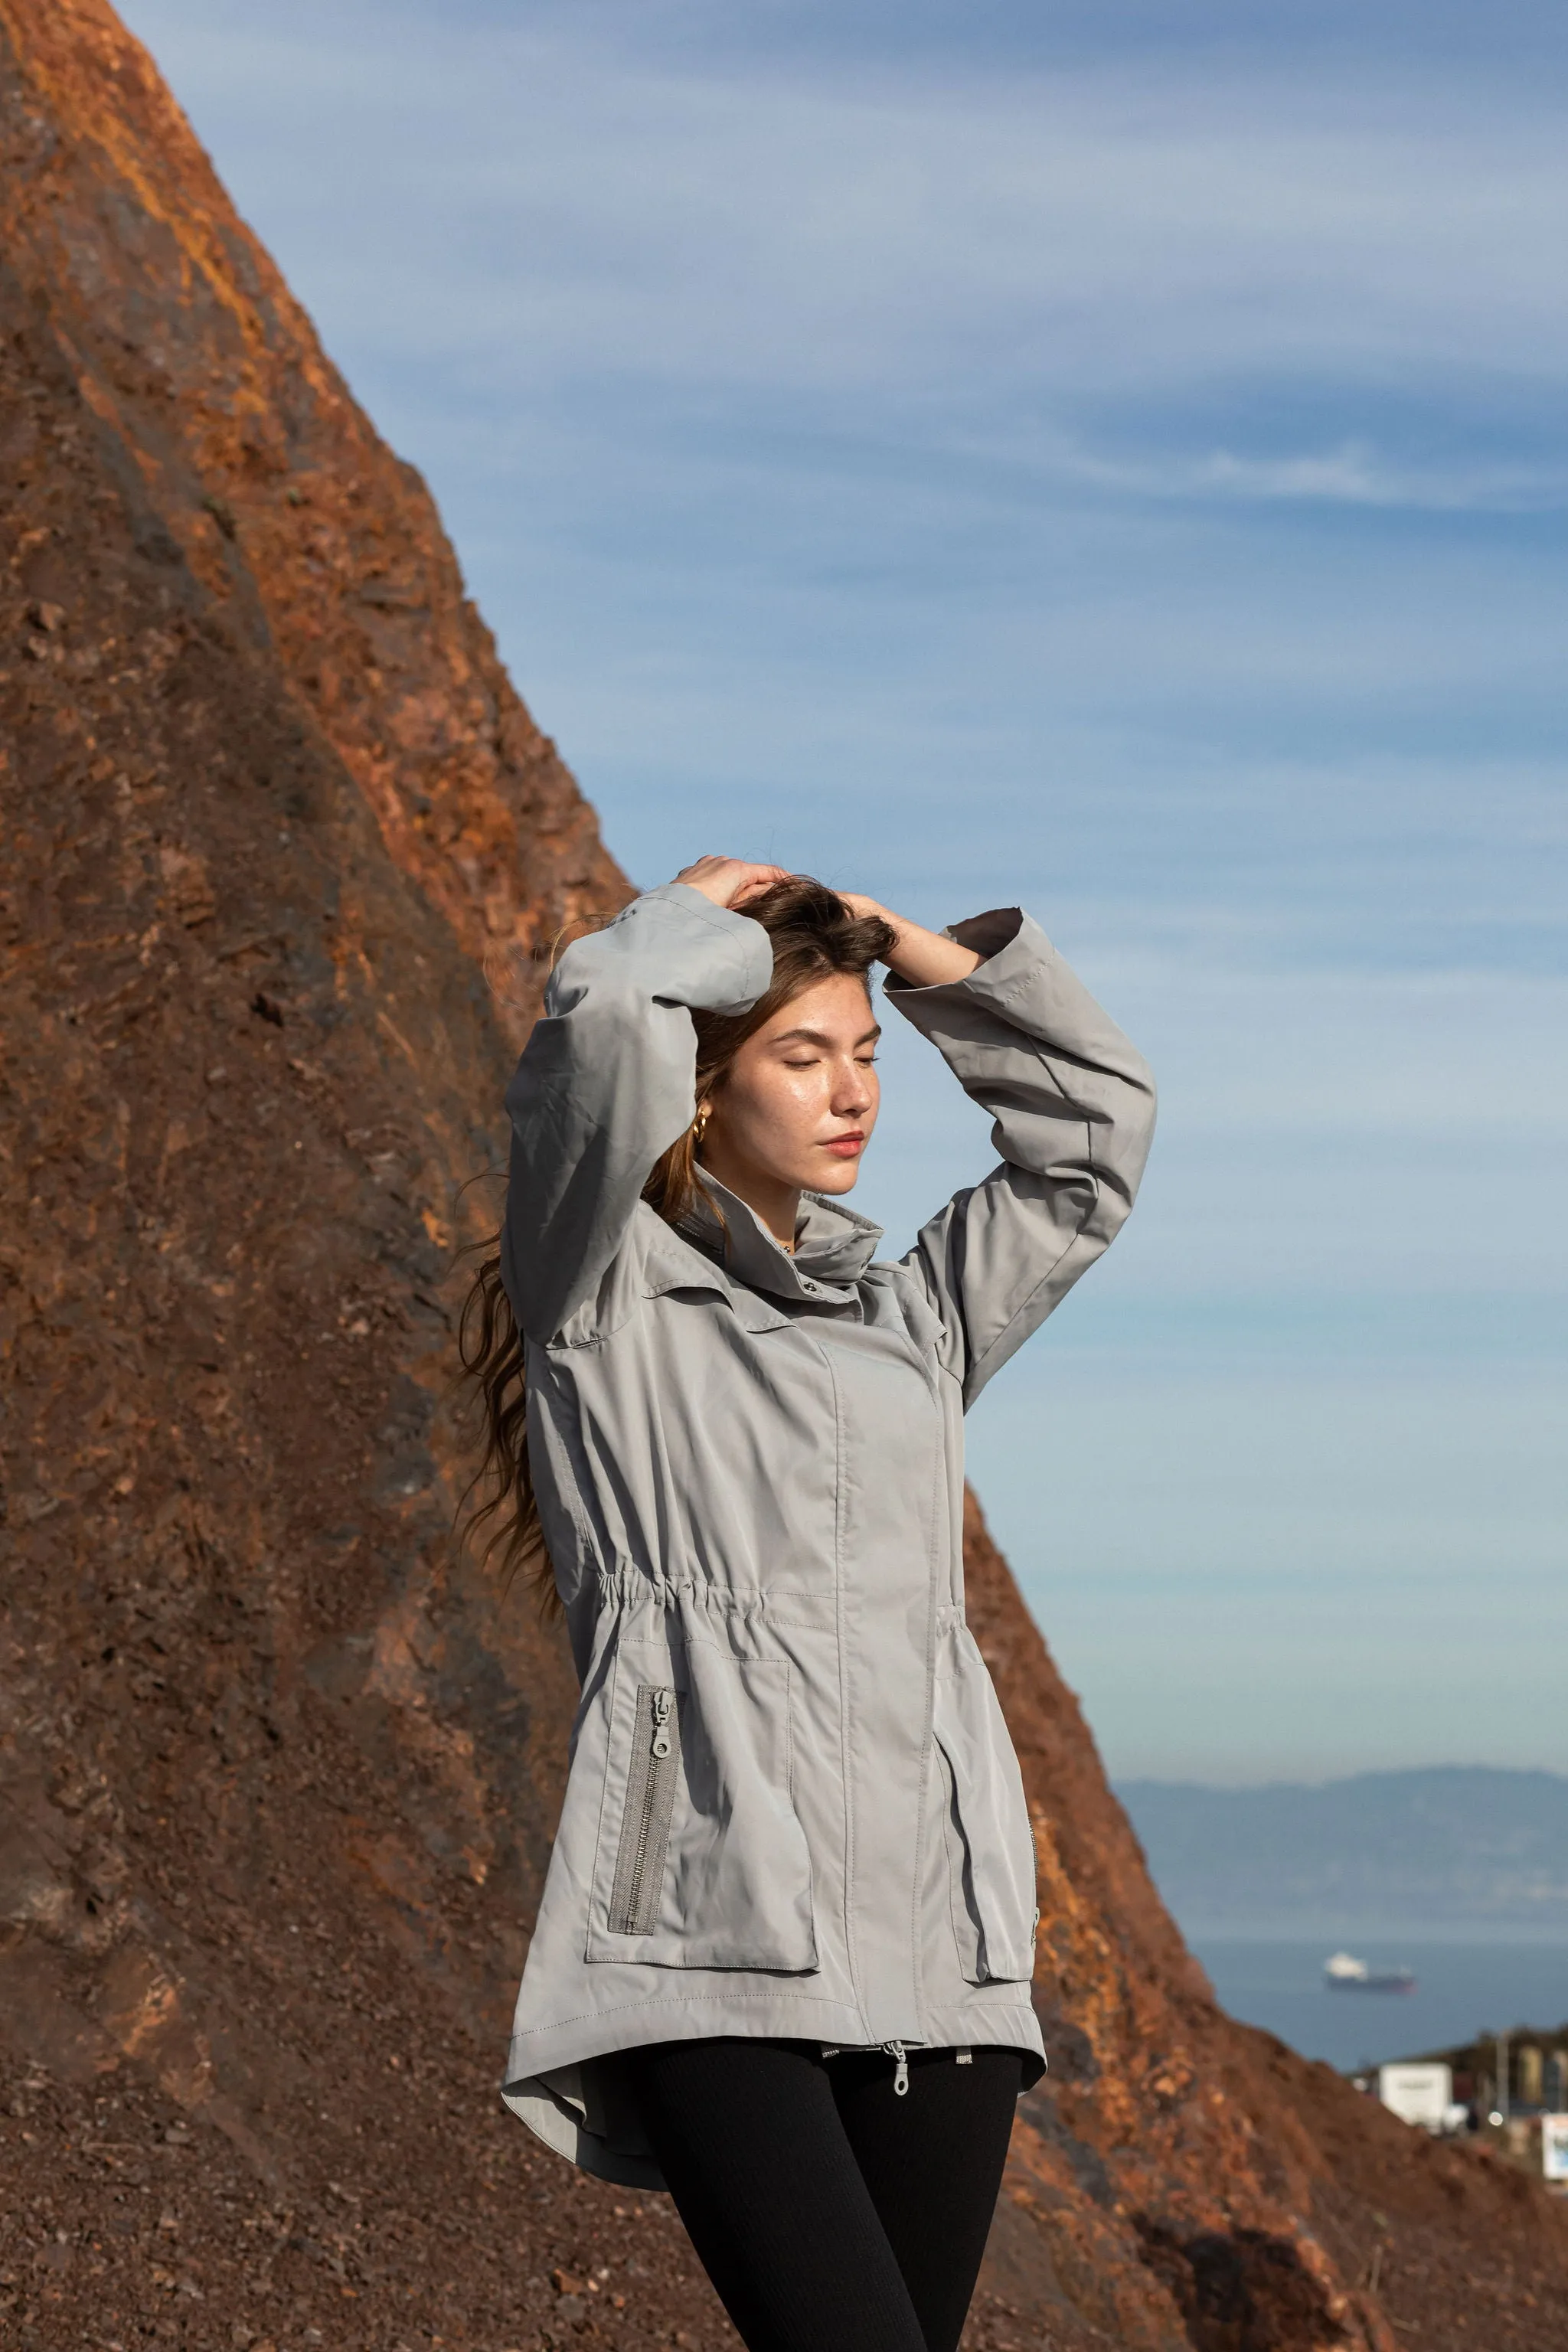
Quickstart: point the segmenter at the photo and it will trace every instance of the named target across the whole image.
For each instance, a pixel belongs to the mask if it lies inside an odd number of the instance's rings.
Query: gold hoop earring
[[[703,1141],[710,1116],[710,1108],[704,1108],[697,1113],[692,1125],[693,1144],[700,1147]]]

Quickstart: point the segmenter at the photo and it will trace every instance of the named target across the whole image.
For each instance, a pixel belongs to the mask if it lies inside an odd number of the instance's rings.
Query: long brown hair
[[[484,1451],[478,1469],[459,1505],[466,1542],[477,1539],[482,1563],[495,1562],[507,1581],[521,1570],[547,1616],[559,1613],[560,1606],[539,1515],[527,1454],[524,1342],[501,1282],[499,1235],[484,1250],[459,1318],[458,1345],[464,1377]],[[740,1046],[804,990],[838,973],[853,974],[868,986],[870,966],[891,950],[896,934],[879,917],[858,916],[838,895],[808,877],[795,876],[771,886],[740,910],[769,932],[774,956],[770,988],[747,1013],[729,1015],[693,1010],[697,1045],[693,1108],[720,1087]],[[655,1162],[641,1194],[665,1221],[675,1224],[694,1207],[698,1192],[699,1145],[693,1124]]]

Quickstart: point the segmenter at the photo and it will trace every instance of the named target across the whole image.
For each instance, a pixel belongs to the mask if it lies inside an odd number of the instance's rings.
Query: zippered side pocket
[[[637,1686],[632,1757],[608,1919],[611,1933],[638,1936],[649,1935],[657,1926],[680,1759],[679,1715],[676,1691],[668,1685],[641,1684]]]

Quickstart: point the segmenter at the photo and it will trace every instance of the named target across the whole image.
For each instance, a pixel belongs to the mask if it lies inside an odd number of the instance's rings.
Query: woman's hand
[[[908,983],[917,987],[943,985],[967,977],[984,959],[942,934],[934,933],[900,916],[867,896],[841,891],[837,894],[857,917],[876,919],[887,923],[895,932],[895,944],[885,959],[890,971]]]
[[[704,856],[677,875],[676,881],[695,888],[721,908],[735,909],[773,884],[788,877],[788,868],[710,855]]]

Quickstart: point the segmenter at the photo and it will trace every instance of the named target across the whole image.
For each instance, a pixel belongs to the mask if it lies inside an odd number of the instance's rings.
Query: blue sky
[[[424,0],[132,0],[127,11],[381,430],[426,474],[518,685],[576,770],[623,864],[649,884],[710,846],[796,864],[932,921],[1021,897],[1157,1065],[1163,1116],[1142,1203],[1114,1251],[982,1402],[971,1424],[973,1473],[996,1529],[1117,1773],[1240,1780],[1445,1760],[1568,1767],[1568,19],[1542,5],[983,5]],[[899,1237],[988,1158],[984,1127],[909,1034],[886,1050],[889,1110],[858,1199]]]

